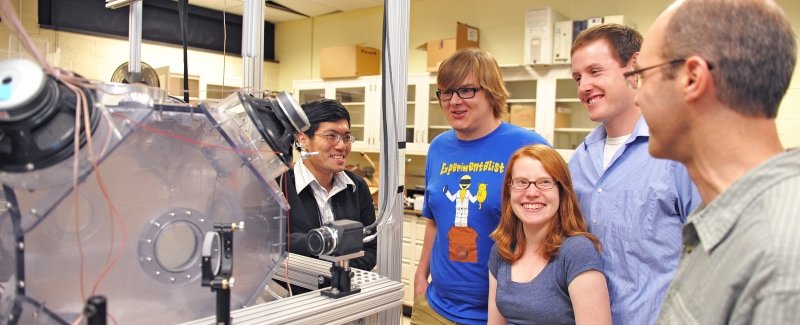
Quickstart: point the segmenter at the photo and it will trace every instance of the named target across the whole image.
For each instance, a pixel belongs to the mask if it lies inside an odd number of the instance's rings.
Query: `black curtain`
[[[129,11],[127,7],[112,10],[105,8],[105,0],[39,0],[38,17],[41,28],[96,35],[110,35],[122,37],[128,37],[128,23]],[[178,2],[165,0],[142,0],[142,40],[161,42],[181,46],[181,30],[179,22]],[[222,12],[189,5],[188,47],[222,52],[224,41]],[[241,55],[242,35],[242,16],[227,13],[225,21],[227,28],[227,52],[232,55]],[[274,42],[274,24],[265,21],[264,34],[264,60],[275,61]]]

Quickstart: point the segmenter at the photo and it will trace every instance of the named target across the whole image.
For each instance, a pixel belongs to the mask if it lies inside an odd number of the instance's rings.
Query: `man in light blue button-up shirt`
[[[572,75],[578,84],[579,97],[592,120],[600,123],[577,148],[569,164],[576,192],[591,232],[601,240],[604,271],[608,278],[613,324],[654,324],[666,291],[678,265],[681,247],[681,226],[689,214],[700,202],[699,196],[684,167],[677,162],[654,158],[648,153],[649,129],[634,101],[635,91],[627,86],[623,73],[633,70],[642,40],[641,34],[629,27],[613,24],[594,26],[580,34],[572,47]]]

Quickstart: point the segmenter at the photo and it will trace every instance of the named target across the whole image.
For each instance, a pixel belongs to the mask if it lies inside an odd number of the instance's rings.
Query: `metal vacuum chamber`
[[[287,203],[275,179],[287,170],[295,133],[309,126],[299,106],[285,93],[257,98],[239,91],[217,104],[173,105],[161,90],[140,85],[91,83],[80,86],[88,101],[85,110],[75,103],[80,97],[60,82],[19,60],[0,62],[0,78],[12,78],[11,101],[0,98],[0,177],[8,204],[0,212],[0,324],[68,324],[81,317],[87,297],[96,294],[106,296],[108,315],[120,324],[158,324],[175,323],[215,315],[215,298],[210,289],[201,285],[201,250],[204,236],[215,224],[244,222],[245,229],[234,235],[233,268],[235,283],[230,290],[231,310],[252,305],[285,257]],[[215,259],[230,252],[214,252]]]

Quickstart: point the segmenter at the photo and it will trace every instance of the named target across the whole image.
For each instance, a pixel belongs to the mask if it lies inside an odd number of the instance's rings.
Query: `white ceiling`
[[[339,12],[343,12],[380,6],[384,4],[384,0],[271,0],[266,2],[267,6],[265,12],[265,20],[274,23],[296,20]],[[189,4],[221,11],[242,15],[243,5],[243,0],[189,0]],[[272,3],[281,6],[291,9],[289,10],[284,10],[273,8]],[[293,14],[291,11],[298,12]]]

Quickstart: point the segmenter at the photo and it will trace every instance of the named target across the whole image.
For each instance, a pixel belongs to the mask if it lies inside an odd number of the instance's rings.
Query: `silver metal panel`
[[[140,81],[139,75],[142,71],[141,66],[141,54],[142,32],[142,1],[136,1],[130,5],[129,14],[129,72],[133,73],[136,78],[135,82]]]
[[[364,318],[382,311],[401,306],[403,295],[403,289],[402,284],[396,281],[392,281],[375,273],[354,269],[355,275],[353,283],[360,286],[362,291],[356,294],[336,299],[322,296],[318,290],[234,311],[230,314],[235,324],[340,324]],[[290,254],[289,260],[289,274],[294,283],[306,287],[311,287],[310,279],[314,278],[313,287],[316,287],[316,276],[320,274],[329,274],[330,262],[323,261],[297,255]],[[186,324],[213,324],[215,320],[214,316],[185,323]],[[284,281],[284,270],[278,269],[275,279]]]
[[[263,77],[263,44],[264,40],[263,36],[264,26],[264,2],[260,0],[245,0],[245,4],[243,16],[242,47],[243,71],[243,83],[242,87],[247,90],[262,89]]]
[[[382,119],[388,127],[381,131],[380,166],[388,166],[389,171],[397,171],[396,174],[381,172],[381,186],[380,193],[393,195],[382,195],[379,203],[387,205],[385,210],[381,209],[388,221],[378,237],[378,261],[377,268],[381,274],[395,281],[400,281],[402,269],[402,247],[403,193],[393,188],[382,187],[385,183],[392,184],[385,177],[396,177],[398,186],[404,186],[405,174],[405,148],[398,148],[397,144],[407,142],[405,128],[397,128],[398,125],[407,125],[407,81],[409,18],[410,5],[408,0],[386,0],[386,18],[387,34],[384,39],[382,85],[387,89],[384,93]],[[379,324],[399,324],[401,317],[401,307],[399,306],[381,314]]]

